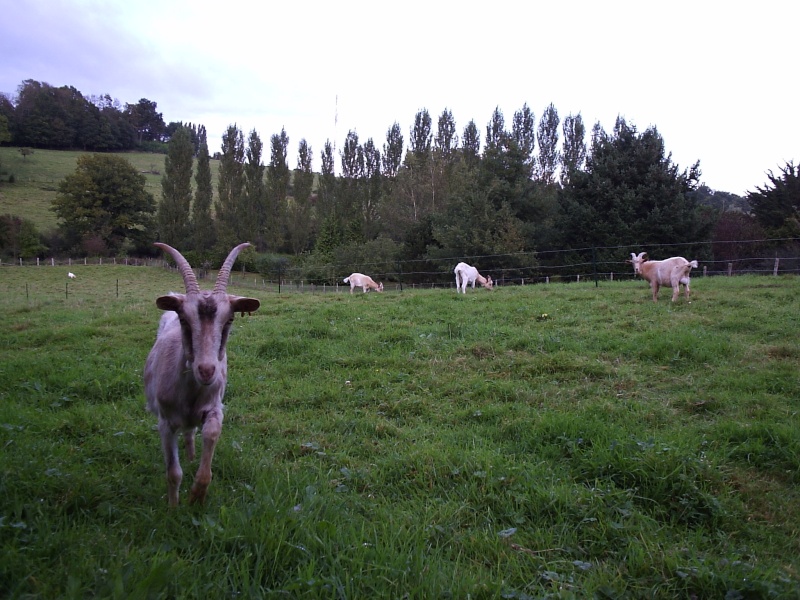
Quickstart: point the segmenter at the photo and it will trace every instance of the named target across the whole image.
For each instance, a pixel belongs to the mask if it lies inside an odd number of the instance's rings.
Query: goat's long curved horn
[[[160,248],[172,256],[183,278],[187,294],[192,293],[199,293],[200,289],[195,275],[191,267],[188,262],[179,251],[164,243],[157,242],[153,244]]]
[[[217,280],[213,290],[213,292],[226,292],[231,270],[235,261],[241,250],[251,245],[250,243],[245,242],[232,249],[219,271]]]

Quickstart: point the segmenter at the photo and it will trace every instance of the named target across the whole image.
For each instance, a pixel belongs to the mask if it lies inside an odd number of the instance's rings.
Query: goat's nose
[[[211,383],[215,373],[215,365],[211,364],[202,364],[198,366],[198,373],[200,377],[202,383],[207,384]]]

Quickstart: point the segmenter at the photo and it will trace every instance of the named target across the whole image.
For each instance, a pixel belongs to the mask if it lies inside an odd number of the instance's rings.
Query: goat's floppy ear
[[[229,296],[230,303],[233,311],[242,313],[242,316],[245,312],[249,313],[254,312],[260,308],[260,302],[258,299],[245,297],[233,296]]]
[[[157,298],[156,305],[161,310],[178,312],[182,307],[185,297],[183,294],[171,294]]]

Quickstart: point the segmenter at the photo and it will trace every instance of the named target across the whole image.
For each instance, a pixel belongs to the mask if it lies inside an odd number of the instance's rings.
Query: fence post
[[[775,261],[773,273],[774,276],[777,276],[779,267],[779,260],[780,260],[778,256],[776,256]]]
[[[545,281],[546,284],[549,284],[550,282],[549,276],[546,276]]]
[[[727,266],[728,266],[727,271],[727,275],[730,276],[732,275],[732,270],[733,264],[729,262]]]

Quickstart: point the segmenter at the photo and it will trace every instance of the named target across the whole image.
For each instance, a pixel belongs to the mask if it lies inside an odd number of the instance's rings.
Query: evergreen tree
[[[564,140],[563,143],[561,176],[560,177],[562,186],[567,186],[573,173],[583,168],[585,163],[587,150],[585,140],[585,128],[580,113],[576,116],[569,115],[565,119],[563,125]]]
[[[205,127],[201,125],[198,129],[198,150],[197,167],[195,177],[195,194],[192,217],[193,241],[193,248],[204,261],[210,258],[208,254],[214,246],[216,242],[215,228],[211,210],[213,195],[212,179],[210,165],[210,160],[207,142],[207,135]]]
[[[539,154],[536,165],[536,177],[539,182],[549,185],[555,182],[555,174],[560,161],[558,146],[559,135],[558,131],[560,120],[557,112],[552,103],[544,110],[542,118],[539,123],[538,131],[539,149]]]
[[[693,242],[707,238],[711,226],[700,214],[692,192],[696,187],[700,176],[699,163],[680,173],[665,150],[663,140],[655,128],[650,128],[641,134],[622,120],[618,123],[612,136],[596,134],[592,153],[586,163],[586,169],[572,174],[569,185],[562,190],[558,229],[562,235],[562,247],[585,248],[627,244],[636,246]],[[610,251],[609,260],[616,256]]]
[[[230,125],[222,138],[221,154],[218,178],[218,197],[215,204],[218,232],[218,242],[221,247],[231,247],[247,240],[243,239],[243,225],[240,221],[244,190],[244,146],[243,135],[236,125]]]
[[[761,187],[757,186],[755,192],[748,192],[747,199],[758,221],[771,237],[800,237],[800,166],[795,165],[793,161],[788,161],[780,170],[780,174],[776,175],[770,170],[767,174],[769,182]]]
[[[168,152],[165,158],[165,171],[161,181],[162,189],[162,199],[157,212],[157,220],[160,240],[176,248],[187,247],[190,239],[190,214],[192,195],[191,181],[192,175],[193,147],[189,130],[181,126],[176,130],[168,144]]]

